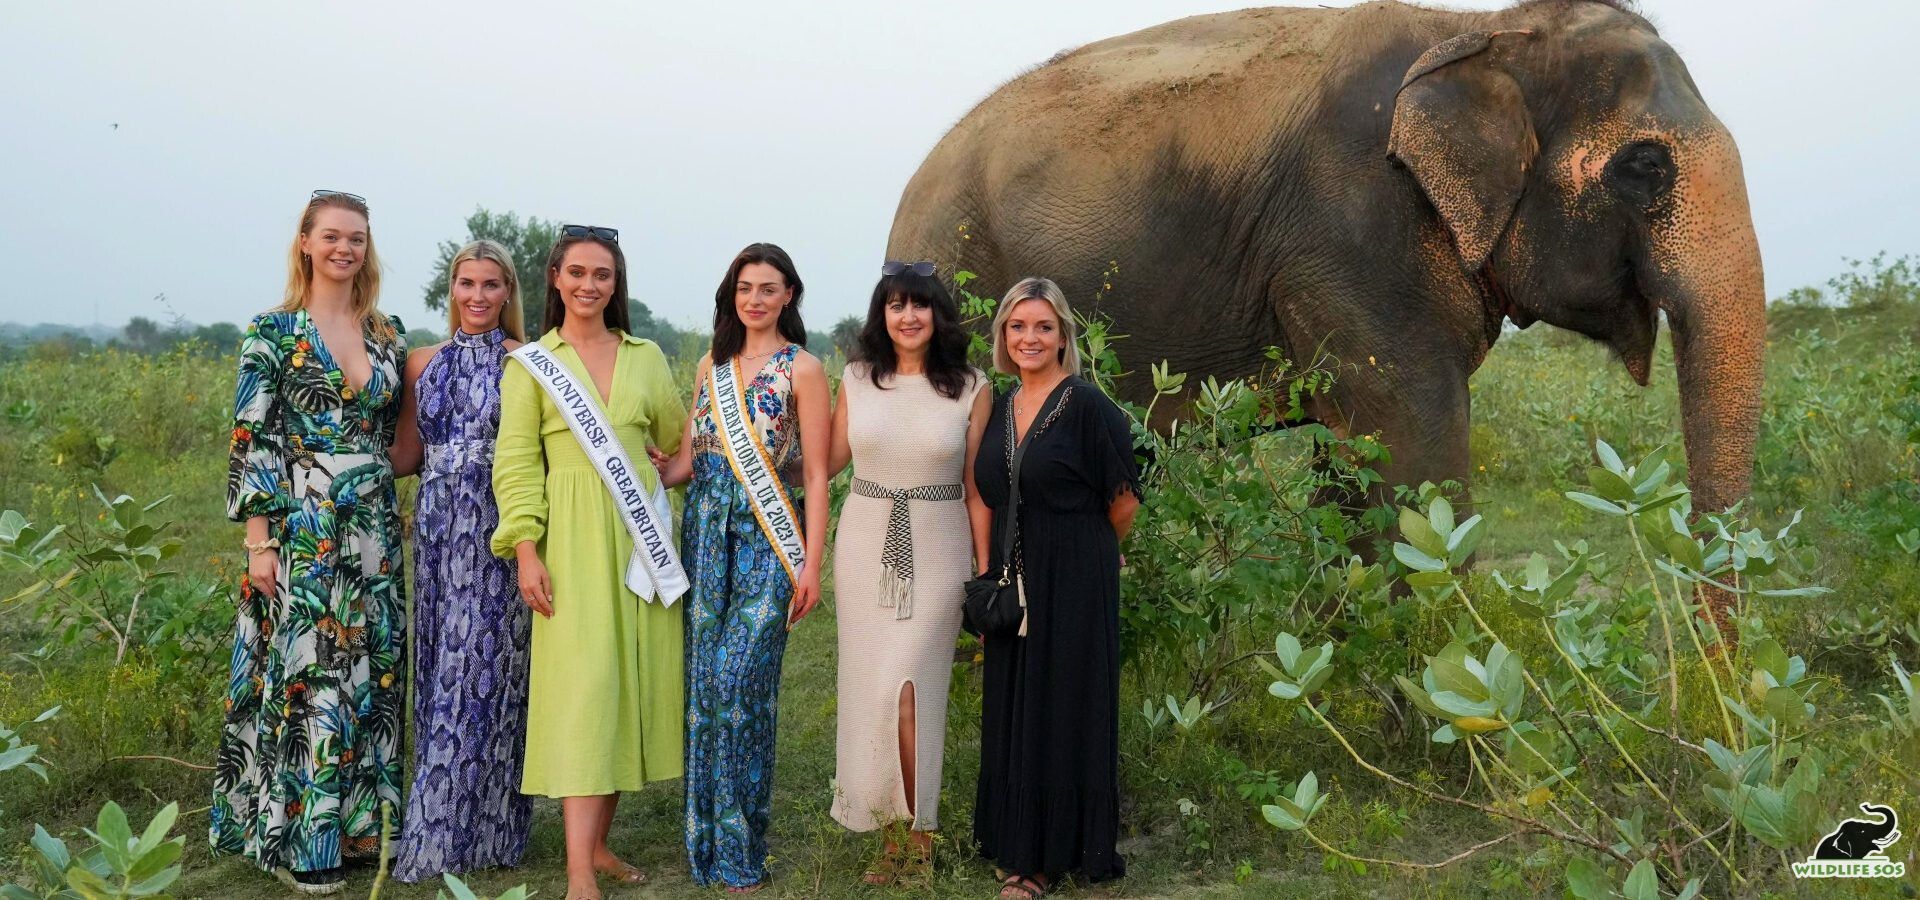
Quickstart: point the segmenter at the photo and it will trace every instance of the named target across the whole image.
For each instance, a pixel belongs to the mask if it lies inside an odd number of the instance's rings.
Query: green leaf
[[[1609,501],[1624,502],[1634,500],[1635,494],[1631,486],[1619,475],[1599,467],[1591,467],[1588,471],[1588,479],[1597,494]]]
[[[136,857],[146,853],[161,845],[177,819],[179,811],[177,803],[170,803],[152,819],[133,851]]]
[[[12,509],[7,509],[0,513],[0,544],[10,545],[17,541],[21,532],[28,527],[28,522],[22,514]]]
[[[57,870],[65,871],[71,863],[71,857],[64,842],[50,834],[42,826],[35,824],[31,845]]]
[[[1790,728],[1796,727],[1804,723],[1806,717],[1804,703],[1799,693],[1792,688],[1782,686],[1769,689],[1765,698],[1765,707],[1775,720],[1783,726]]]
[[[1429,669],[1434,679],[1434,684],[1438,691],[1451,692],[1473,701],[1486,700],[1490,696],[1483,681],[1464,665],[1444,657],[1427,657]]]
[[[1394,680],[1406,696],[1424,713],[1434,718],[1445,719],[1446,715],[1435,706],[1427,692],[1415,684],[1404,675],[1395,675]]]
[[[1769,637],[1751,645],[1750,652],[1753,663],[1774,676],[1776,683],[1786,683],[1789,672],[1789,657],[1777,640]]]
[[[1301,778],[1292,794],[1294,802],[1303,812],[1312,808],[1318,795],[1317,782],[1317,775],[1311,770]]]
[[[454,900],[478,900],[474,892],[460,879],[449,873],[442,876],[448,890],[452,892]]]
[[[1431,695],[1432,702],[1451,718],[1457,719],[1471,717],[1492,717],[1497,710],[1494,704],[1489,700],[1471,700],[1452,691],[1441,691]]]
[[[1569,894],[1580,900],[1610,900],[1612,893],[1610,882],[1604,870],[1597,864],[1583,857],[1576,857],[1570,861],[1567,871],[1567,889]]]
[[[57,705],[40,713],[30,724],[38,724],[50,720],[59,714],[64,707],[61,705]]]
[[[1477,514],[1465,521],[1451,533],[1447,543],[1448,559],[1449,564],[1455,567],[1464,566],[1487,532],[1487,526],[1483,517]]]
[[[1446,561],[1429,554],[1420,549],[1405,543],[1394,543],[1393,550],[1395,558],[1415,572],[1442,572],[1448,568]],[[1444,556],[1444,546],[1438,551]]]
[[[1653,863],[1643,858],[1633,866],[1622,888],[1621,895],[1629,900],[1660,900],[1657,875]]]
[[[1300,697],[1303,692],[1300,686],[1288,681],[1280,680],[1270,684],[1269,691],[1272,695],[1284,700],[1291,700]]]
[[[1621,458],[1615,450],[1606,441],[1596,439],[1594,448],[1596,456],[1608,472],[1615,474],[1625,474],[1625,466]]]
[[[1445,540],[1433,528],[1428,518],[1422,515],[1415,509],[1402,507],[1399,522],[1402,535],[1415,548],[1428,557],[1440,557],[1445,555]]]
[[[162,843],[137,858],[125,874],[128,880],[136,883],[159,880],[160,876],[167,875],[166,870],[179,859],[184,848],[183,838]],[[162,888],[180,873],[176,870],[171,877],[159,883],[154,892]]]
[[[1262,806],[1263,817],[1271,824],[1283,830],[1300,830],[1305,824],[1300,815],[1301,811],[1289,800],[1282,798],[1275,798],[1275,804]]]
[[[1277,655],[1283,668],[1290,672],[1294,671],[1296,663],[1301,651],[1301,646],[1297,638],[1289,633],[1282,632],[1276,637],[1275,646]]]
[[[1593,495],[1574,491],[1569,491],[1564,494],[1567,498],[1584,507],[1603,514],[1617,517],[1627,515],[1626,511],[1619,506]]]
[[[1445,497],[1436,496],[1429,505],[1428,514],[1429,523],[1436,535],[1444,539],[1450,537],[1455,525],[1454,512],[1450,503]]]
[[[85,868],[76,866],[67,870],[66,875],[67,883],[84,898],[106,900],[115,896],[117,892],[100,876]]]

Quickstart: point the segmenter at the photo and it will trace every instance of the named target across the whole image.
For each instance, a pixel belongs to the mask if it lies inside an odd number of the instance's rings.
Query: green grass
[[[1147,726],[1138,709],[1178,681],[1164,666],[1141,661],[1122,675],[1123,844],[1131,876],[1114,884],[1073,887],[1074,896],[1459,896],[1559,893],[1568,852],[1536,838],[1523,839],[1431,875],[1331,864],[1302,838],[1269,828],[1238,787],[1267,771],[1283,785],[1314,769],[1332,798],[1314,821],[1315,832],[1358,854],[1433,861],[1498,831],[1491,821],[1455,808],[1431,805],[1373,782],[1291,708],[1267,696],[1260,671],[1242,667],[1252,692],[1191,733]],[[1871,711],[1864,691],[1884,690],[1887,649],[1914,663],[1915,641],[1877,636],[1865,619],[1920,622],[1920,564],[1893,546],[1892,535],[1920,524],[1914,448],[1900,429],[1919,366],[1920,303],[1857,309],[1781,307],[1775,313],[1753,503],[1762,523],[1777,525],[1804,507],[1804,533],[1820,552],[1811,579],[1837,591],[1818,600],[1769,603],[1764,612],[1775,632],[1855,703],[1826,699],[1840,717]],[[88,485],[145,499],[171,493],[184,547],[177,566],[194,581],[230,583],[239,574],[238,532],[221,511],[231,361],[190,355],[77,354],[48,345],[0,358],[0,503],[42,523],[90,521],[98,511]],[[36,822],[71,836],[110,798],[141,822],[164,802],[181,802],[186,873],[172,893],[182,897],[278,897],[283,891],[243,860],[209,858],[205,844],[208,775],[167,761],[118,758],[153,754],[200,764],[213,756],[225,649],[208,651],[215,664],[167,669],[139,653],[117,669],[84,645],[55,648],[45,661],[23,658],[55,637],[19,605],[0,606],[0,722],[21,723],[52,704],[65,704],[60,719],[31,731],[54,769],[47,785],[25,776],[0,778],[0,859],[12,860]],[[1657,367],[1653,388],[1642,390],[1597,346],[1542,328],[1503,337],[1474,381],[1474,506],[1492,525],[1478,567],[1511,570],[1558,539],[1581,538],[1617,559],[1628,553],[1623,533],[1560,497],[1584,480],[1591,439],[1601,435],[1629,456],[1679,440],[1670,361]],[[785,658],[769,897],[991,897],[995,885],[968,838],[978,755],[979,670],[962,653],[951,698],[936,881],[927,891],[881,890],[857,884],[877,839],[843,832],[827,815],[833,771],[836,649],[831,601],[795,631]],[[653,874],[649,887],[608,896],[711,897],[688,882],[680,840],[680,786],[666,782],[625,798],[612,838],[615,850]],[[1379,696],[1352,690],[1338,697],[1342,723],[1356,727],[1370,757],[1453,794],[1466,788],[1459,761],[1434,745],[1377,731],[1389,712]],[[525,867],[471,879],[486,894],[525,882],[553,899],[565,895],[557,805],[541,800]],[[1404,639],[1427,653],[1444,643],[1448,621],[1421,619]],[[1914,797],[1920,786],[1882,776],[1853,786],[1876,797]],[[432,898],[433,886],[387,885],[382,898]],[[1791,881],[1767,886],[1777,896],[1825,895]],[[366,895],[371,873],[354,878],[349,896]],[[1887,886],[1851,885],[1837,890],[1872,893]],[[0,597],[21,585],[0,575]]]

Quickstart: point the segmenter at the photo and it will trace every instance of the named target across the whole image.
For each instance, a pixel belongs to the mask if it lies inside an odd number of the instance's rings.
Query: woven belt
[[[905,489],[891,489],[857,477],[852,480],[852,493],[872,498],[891,500],[882,556],[882,573],[878,593],[880,607],[896,608],[896,619],[906,619],[912,616],[913,558],[909,506],[909,500],[946,501],[963,499],[963,486],[958,484],[928,485]]]
[[[458,473],[469,466],[491,466],[494,458],[494,442],[490,440],[467,440],[436,444],[425,444],[424,449],[423,481]]]

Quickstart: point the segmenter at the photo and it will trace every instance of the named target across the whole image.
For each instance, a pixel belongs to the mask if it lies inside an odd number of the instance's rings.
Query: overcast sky
[[[966,3],[796,2],[583,3],[3,2],[0,20],[0,321],[120,324],[132,316],[237,322],[279,301],[286,248],[308,191],[321,186],[366,194],[387,275],[382,307],[440,331],[419,298],[439,241],[463,236],[463,219],[476,207],[621,228],[636,297],[682,326],[710,321],[712,290],[734,252],[752,240],[776,241],[792,252],[808,285],[805,314],[816,331],[865,308],[901,187],[946,128],[997,84],[1056,51],[1170,19],[1245,5],[1207,0],[974,0]],[[1741,147],[1772,296],[1835,275],[1844,256],[1920,253],[1920,105],[1911,89],[1920,4],[1891,0],[1812,4],[1797,0],[1646,0],[1644,4]]]

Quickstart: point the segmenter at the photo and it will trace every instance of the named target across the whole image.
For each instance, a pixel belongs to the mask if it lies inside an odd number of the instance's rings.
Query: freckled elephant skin
[[[1033,273],[1056,278],[1078,310],[1094,308],[1113,319],[1123,366],[1137,372],[1164,358],[1174,371],[1231,376],[1257,374],[1271,345],[1298,362],[1331,355],[1339,383],[1312,415],[1344,434],[1377,433],[1393,454],[1387,484],[1468,478],[1469,380],[1508,319],[1523,327],[1540,320],[1607,343],[1639,383],[1648,381],[1659,313],[1672,324],[1695,510],[1721,510],[1748,492],[1760,392],[1765,290],[1736,148],[1673,51],[1644,19],[1601,2],[1545,0],[1491,13],[1464,13],[1380,2],[1339,10],[1270,8],[1187,18],[1074,49],[1012,80],[979,104],[938,143],[904,190],[889,241],[889,258],[928,258],[979,274],[986,293]],[[1139,377],[1122,386],[1138,395],[1151,388]]]

